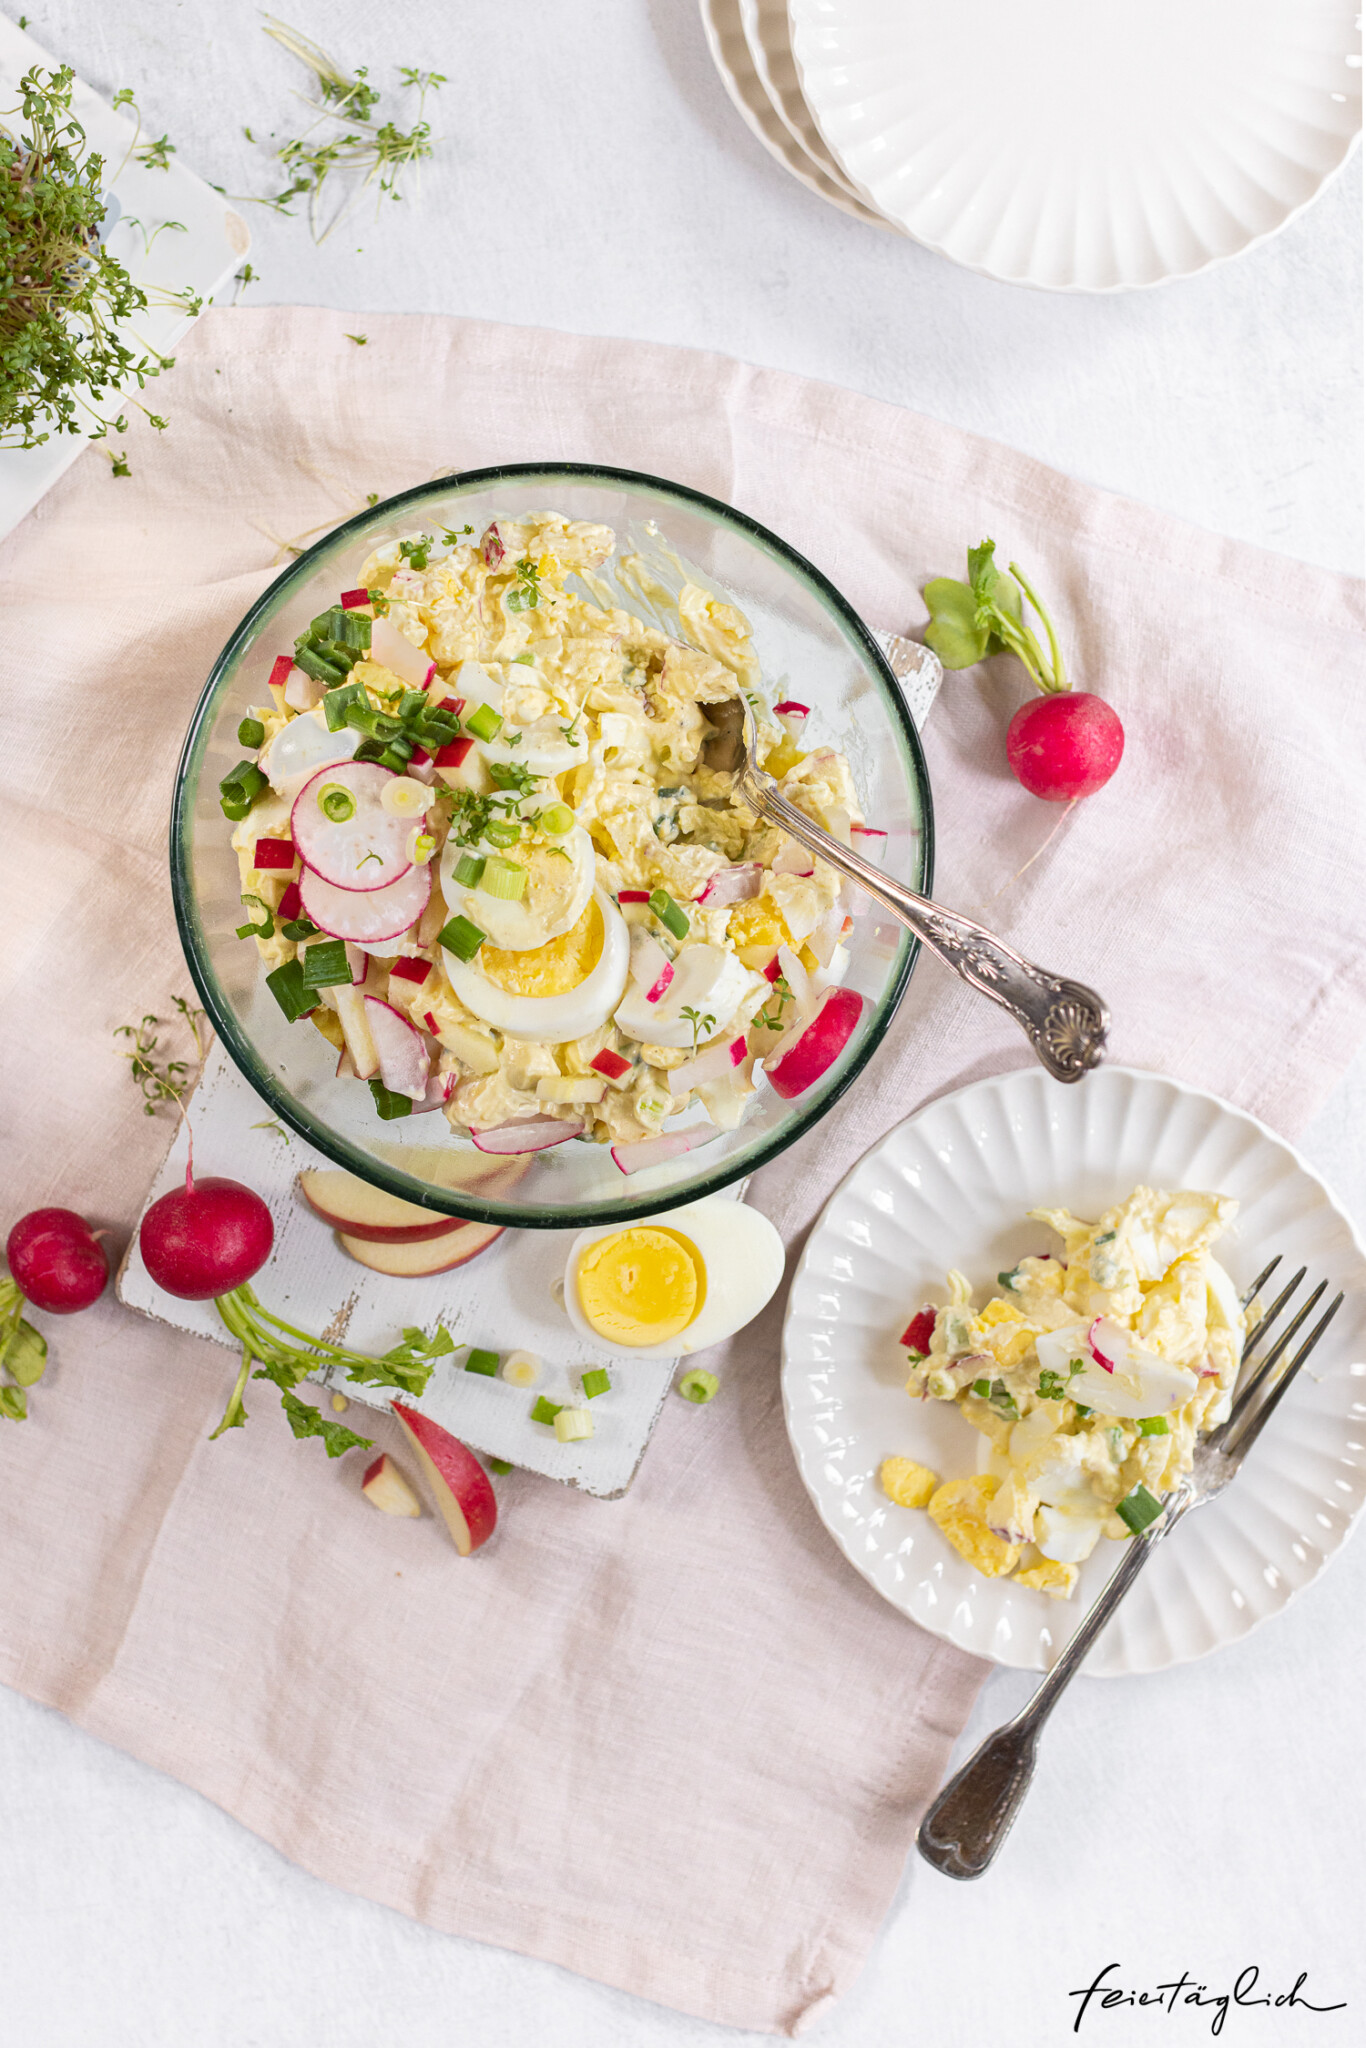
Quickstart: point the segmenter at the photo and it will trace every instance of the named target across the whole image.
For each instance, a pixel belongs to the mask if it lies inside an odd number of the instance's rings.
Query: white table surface
[[[448,72],[433,118],[443,137],[418,202],[372,210],[317,250],[301,226],[249,207],[256,300],[441,311],[704,346],[847,384],[1008,441],[1074,473],[1203,524],[1320,563],[1357,571],[1361,562],[1359,163],[1281,238],[1201,280],[1115,300],[1052,297],[999,287],[824,207],[774,166],[741,125],[709,65],[692,0],[503,0],[489,8],[416,0],[398,10],[294,0],[289,18],[385,84],[390,58]],[[944,1881],[915,1859],[861,1981],[813,2036],[829,2045],[1048,2048],[1071,2037],[1072,1990],[1114,1960],[1113,1984],[1150,1989],[1186,1970],[1213,1995],[1252,1963],[1275,1992],[1309,1971],[1306,1997],[1352,2003],[1330,2016],[1249,2008],[1231,2014],[1220,2038],[1231,2044],[1330,2044],[1363,2039],[1366,1968],[1354,1930],[1366,1884],[1359,1733],[1366,1686],[1366,1544],[1358,1541],[1288,1613],[1229,1652],[1154,1679],[1078,1684],[1056,1714],[1033,1796],[997,1869],[973,1888]],[[198,1796],[0,1689],[0,1865],[4,2038],[38,2048],[505,2048],[698,2048],[738,2037],[528,1960],[438,1934],[308,1877]],[[289,133],[294,66],[263,37],[250,0],[30,0],[33,33],[100,89],[135,85],[153,137],[165,130],[191,166],[232,193],[272,188],[241,127]],[[1301,1142],[1359,1219],[1366,1219],[1366,1059]],[[1208,2040],[1212,2013],[1092,2009],[1079,2036],[1111,2048]],[[1001,1673],[988,1682],[963,1750],[1022,1700],[1029,1681]]]

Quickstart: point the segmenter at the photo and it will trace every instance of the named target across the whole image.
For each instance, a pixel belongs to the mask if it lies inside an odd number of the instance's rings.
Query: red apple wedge
[[[392,1195],[342,1169],[308,1169],[298,1175],[298,1187],[309,1207],[329,1226],[353,1238],[376,1243],[412,1243],[445,1236],[460,1226],[462,1219],[436,1213]],[[530,1160],[497,1158],[474,1153],[452,1156],[451,1165],[460,1164],[460,1175],[445,1173],[442,1178],[453,1188],[466,1187],[483,1195],[504,1194],[528,1168]]]
[[[418,1458],[419,1467],[460,1554],[466,1556],[486,1542],[496,1526],[497,1508],[493,1487],[483,1467],[464,1444],[427,1416],[394,1400],[391,1410],[406,1434]]]
[[[414,1518],[421,1517],[421,1506],[416,1494],[404,1475],[387,1453],[381,1453],[367,1469],[362,1480],[362,1490],[372,1505],[388,1515]]]
[[[502,1234],[502,1226],[464,1222],[438,1237],[413,1242],[379,1243],[342,1233],[340,1240],[343,1249],[364,1266],[390,1277],[419,1278],[446,1272],[467,1263]]]

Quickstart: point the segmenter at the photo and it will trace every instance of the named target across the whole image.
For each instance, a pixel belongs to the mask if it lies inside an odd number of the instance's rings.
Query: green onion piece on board
[[[485,861],[483,857],[464,852],[457,863],[454,875],[455,882],[460,886],[470,888],[478,884],[485,868]]]
[[[283,964],[265,977],[267,986],[289,1021],[294,1022],[309,1014],[318,1007],[317,996],[304,985],[302,964],[296,959]]]
[[[591,1414],[585,1409],[565,1405],[555,1415],[553,1426],[557,1438],[562,1444],[589,1439],[594,1433],[594,1423]]]
[[[413,1102],[408,1096],[388,1090],[380,1079],[372,1079],[368,1082],[380,1119],[388,1121],[412,1114]]]
[[[648,906],[650,910],[673,936],[680,940],[686,936],[690,928],[689,919],[674,899],[664,889],[656,889],[649,895]]]
[[[1143,1485],[1139,1484],[1122,1500],[1118,1503],[1116,1511],[1134,1534],[1140,1533],[1160,1517],[1164,1505]]]
[[[486,934],[463,915],[457,915],[444,926],[438,936],[438,944],[455,954],[462,962],[471,960],[485,941]]]
[[[1155,1416],[1141,1419],[1138,1424],[1138,1432],[1141,1437],[1155,1437],[1170,1435],[1170,1425],[1166,1416]]]
[[[483,836],[491,845],[505,850],[519,843],[521,836],[521,827],[519,821],[495,818],[490,820],[485,827]]]
[[[493,742],[503,725],[502,716],[494,710],[490,704],[483,703],[466,719],[466,728],[474,737],[487,743]]]
[[[552,1427],[562,1404],[554,1404],[542,1396],[537,1398],[531,1410],[531,1420]]]
[[[487,860],[479,886],[484,892],[497,899],[511,901],[518,901],[525,892],[528,877],[526,869],[518,863],[499,857],[491,857]]]
[[[355,817],[356,803],[352,792],[339,783],[324,784],[317,794],[316,801],[319,808],[328,819],[335,823],[344,823]]]
[[[574,814],[569,807],[561,803],[553,803],[541,813],[539,821],[542,830],[549,835],[559,837],[568,834],[574,826]]]
[[[716,1375],[700,1369],[692,1369],[683,1375],[678,1384],[678,1392],[686,1399],[697,1404],[708,1403],[718,1391],[720,1382]]]
[[[240,721],[237,733],[237,743],[245,748],[259,749],[264,742],[265,730],[263,723],[254,717],[245,717]]]
[[[593,1369],[583,1374],[581,1380],[582,1390],[585,1397],[591,1399],[609,1391],[611,1383],[608,1373],[602,1369]]]
[[[329,939],[308,947],[302,958],[302,979],[305,988],[312,989],[351,984],[353,979],[352,968],[347,959],[345,943],[339,939]]]
[[[471,1348],[465,1364],[465,1371],[489,1377],[496,1377],[500,1362],[498,1353],[480,1348]]]
[[[514,1468],[510,1460],[490,1456],[487,1460],[488,1470],[498,1476],[503,1476],[511,1472]]]

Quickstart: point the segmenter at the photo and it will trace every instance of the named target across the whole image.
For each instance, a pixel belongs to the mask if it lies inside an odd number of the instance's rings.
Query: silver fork
[[[1238,1391],[1228,1420],[1195,1444],[1192,1470],[1167,1497],[1162,1514],[1143,1532],[1128,1541],[1123,1559],[1023,1712],[991,1734],[946,1786],[924,1816],[916,1837],[921,1856],[946,1875],[965,1880],[982,1875],[998,1852],[1023,1803],[1035,1771],[1039,1733],[1057,1701],[1155,1549],[1187,1512],[1215,1499],[1230,1482],[1343,1302],[1340,1292],[1290,1360],[1281,1367],[1287,1349],[1325,1292],[1327,1283],[1320,1281]],[[1244,1370],[1306,1275],[1302,1266],[1245,1338],[1240,1369]],[[1245,1311],[1281,1263],[1276,1256],[1242,1299]]]

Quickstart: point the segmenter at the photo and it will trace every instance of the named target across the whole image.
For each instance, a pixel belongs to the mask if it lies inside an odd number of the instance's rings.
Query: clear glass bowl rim
[[[489,1203],[465,1190],[450,1191],[422,1182],[351,1143],[302,1109],[280,1085],[240,1026],[235,1011],[221,991],[203,939],[191,880],[196,758],[216,714],[219,691],[247,641],[294,587],[309,580],[319,562],[350,535],[436,496],[533,479],[610,483],[644,489],[705,512],[779,558],[845,626],[881,687],[884,706],[908,743],[921,815],[922,893],[932,894],[935,846],[932,791],[920,738],[893,672],[864,622],[829,579],[797,550],[754,519],[703,492],[644,472],[605,465],[552,461],[502,464],[436,477],[368,507],[337,526],[284,567],[239,621],[217,657],[196,705],[176,769],[169,838],[173,907],[187,966],[210,1021],[242,1074],[280,1120],[333,1163],[403,1200],[456,1218],[517,1228],[574,1230],[629,1219],[618,1207]],[[809,1113],[798,1112],[753,1153],[720,1166],[686,1185],[643,1194],[631,1214],[639,1219],[703,1199],[768,1164],[831,1112],[876,1051],[907,987],[921,944],[906,934],[901,956],[858,1049],[833,1087]]]

